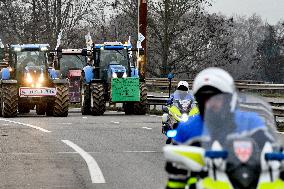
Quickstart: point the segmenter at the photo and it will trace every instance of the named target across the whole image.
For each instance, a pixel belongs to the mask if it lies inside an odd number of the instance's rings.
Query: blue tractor
[[[69,88],[68,85],[69,83],[67,79],[61,79],[61,75],[59,70],[56,70],[56,65],[48,63],[48,58],[49,44],[24,44],[22,45],[11,45],[8,47],[9,63],[9,68],[3,68],[0,73],[1,79],[0,85],[1,95],[0,111],[3,117],[13,117],[17,116],[17,113],[28,113],[32,109],[36,108],[36,112],[38,115],[57,116],[64,117],[68,115],[69,99],[68,92]]]
[[[91,114],[94,115],[103,115],[106,110],[106,103],[123,103],[124,110],[126,114],[131,114],[142,115],[146,114],[147,108],[147,90],[144,79],[140,77],[140,73],[131,56],[133,51],[131,45],[125,44],[118,42],[107,42],[103,44],[93,44],[93,45],[90,51],[86,51],[85,55],[89,55],[91,63],[83,68],[82,72],[81,95],[81,111],[83,115]]]

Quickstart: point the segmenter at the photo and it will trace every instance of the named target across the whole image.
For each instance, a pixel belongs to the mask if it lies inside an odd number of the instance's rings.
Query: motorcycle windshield
[[[226,146],[236,140],[248,139],[254,141],[255,145],[258,149],[262,149],[263,146],[266,141],[270,141],[277,144],[276,129],[273,112],[270,105],[259,97],[254,96],[246,94],[242,94],[234,95],[226,94],[222,94],[211,97],[206,103],[205,109],[204,124],[203,135],[204,137],[210,145],[208,146],[209,150],[214,141],[218,141],[224,149],[230,151],[230,149],[226,149]]]
[[[173,104],[183,113],[188,113],[192,107],[193,102],[192,101],[192,96],[189,92],[185,91],[181,91],[177,90],[173,95],[174,100]]]
[[[173,96],[175,100],[181,100],[179,101],[186,100],[191,100],[192,99],[192,95],[188,92],[186,91],[182,91],[178,90],[174,92]]]
[[[214,96],[207,101],[205,111],[203,137],[208,140],[202,144],[207,151],[207,157],[212,158],[217,158],[221,157],[226,159],[226,172],[234,188],[256,188],[257,183],[261,170],[260,166],[261,152],[266,142],[270,142],[272,145],[279,144],[276,136],[274,118],[270,105],[260,98],[254,96],[243,94],[238,95],[238,97],[227,94],[223,94]]]

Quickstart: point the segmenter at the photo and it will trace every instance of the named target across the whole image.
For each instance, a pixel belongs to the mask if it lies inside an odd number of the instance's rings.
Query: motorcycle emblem
[[[238,159],[243,163],[246,163],[250,158],[252,154],[253,149],[253,145],[251,141],[234,141],[233,145],[235,154]]]

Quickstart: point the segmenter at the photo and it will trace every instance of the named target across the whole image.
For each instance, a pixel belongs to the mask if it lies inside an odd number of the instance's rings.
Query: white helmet
[[[217,89],[223,93],[227,93],[234,94],[236,90],[235,87],[234,81],[232,77],[229,73],[222,69],[220,68],[213,67],[205,69],[198,74],[194,80],[193,85],[193,94],[196,95],[196,94],[202,87],[207,86],[213,87]]]
[[[179,81],[178,86],[177,84],[177,89],[181,89],[185,90],[185,87],[188,91],[189,90],[189,86],[188,82],[184,81]]]
[[[209,98],[217,92],[226,93],[232,94],[232,98],[230,103],[231,111],[235,110],[237,99],[237,95],[233,78],[232,77],[229,73],[222,69],[220,68],[213,67],[205,69],[198,74],[194,80],[193,85],[193,93],[195,96],[198,103],[199,108],[201,116],[204,116],[204,112],[206,97],[207,99]]]

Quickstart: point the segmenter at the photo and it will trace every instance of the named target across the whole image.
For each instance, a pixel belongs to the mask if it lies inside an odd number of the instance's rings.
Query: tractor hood
[[[109,65],[109,68],[112,73],[122,73],[120,72],[125,73],[126,72],[126,68],[124,66],[120,65]]]
[[[126,68],[124,66],[117,64],[115,65],[109,65],[108,73],[111,77],[112,78],[118,78],[127,77]]]
[[[40,66],[26,66],[25,68],[25,72],[27,72],[32,73],[30,72],[37,73],[43,73],[44,71],[44,67]]]

